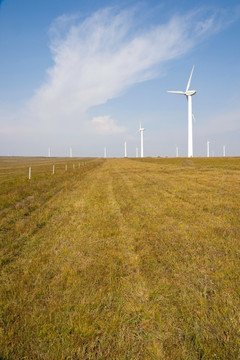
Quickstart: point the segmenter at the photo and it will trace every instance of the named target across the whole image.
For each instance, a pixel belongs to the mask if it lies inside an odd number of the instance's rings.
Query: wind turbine
[[[104,149],[104,158],[107,158],[107,151],[105,146]]]
[[[49,146],[48,151],[48,157],[51,157],[51,150]]]
[[[127,155],[127,141],[125,141],[124,144],[124,156],[126,159]]]
[[[178,147],[176,145],[176,157],[180,156],[179,155]]]
[[[140,132],[141,138],[141,158],[143,158],[144,157],[143,152],[143,131],[146,129],[142,128],[141,123],[140,121],[140,127],[138,131]]]
[[[227,146],[223,145],[223,157],[227,156],[226,155],[226,147]]]
[[[193,145],[192,126],[192,121],[193,117],[192,108],[192,96],[196,94],[196,90],[189,90],[193,73],[194,69],[194,66],[193,66],[187,85],[185,92],[183,91],[168,91],[168,93],[171,93],[185,95],[187,99],[188,103],[188,157],[193,157]]]
[[[69,151],[70,149],[70,156],[72,159],[72,147],[70,147]]]
[[[207,157],[211,156],[210,155],[210,142],[211,141],[207,140]]]

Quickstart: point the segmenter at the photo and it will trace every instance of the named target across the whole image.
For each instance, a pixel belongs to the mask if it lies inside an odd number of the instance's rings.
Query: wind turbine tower
[[[72,159],[72,147],[70,147],[70,156]]]
[[[124,156],[126,159],[127,155],[127,143],[125,140],[124,145]]]
[[[107,154],[106,147],[104,147],[104,158],[107,158]]]
[[[223,145],[223,157],[227,156],[226,155],[226,147],[227,146]]]
[[[51,150],[49,146],[48,151],[48,157],[51,157]]]
[[[211,141],[207,140],[207,157],[211,156],[210,155],[210,142]]]
[[[193,73],[194,69],[194,66],[193,66],[187,85],[185,92],[183,91],[168,91],[168,93],[171,93],[185,95],[187,99],[188,103],[188,157],[193,157],[193,144],[192,125],[193,114],[192,111],[192,96],[196,94],[196,90],[189,90]]]
[[[141,124],[140,122],[140,126],[139,130],[141,138],[141,158],[145,157],[144,156],[143,145],[143,131],[146,129],[142,128]]]
[[[176,147],[176,157],[178,157],[179,156],[178,147]]]

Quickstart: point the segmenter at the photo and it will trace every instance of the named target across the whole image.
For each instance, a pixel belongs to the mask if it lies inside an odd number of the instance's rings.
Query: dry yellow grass
[[[44,170],[30,182],[26,178],[26,162],[22,165],[25,170],[18,173],[9,163],[5,163],[5,174],[1,179],[2,189],[1,226],[2,248],[1,305],[2,309],[1,342],[0,359],[167,359],[238,359],[240,355],[239,287],[240,193],[240,159],[193,159],[191,164],[181,159],[125,159],[93,160],[78,168],[65,172],[63,166],[65,159],[57,174],[44,177]]]

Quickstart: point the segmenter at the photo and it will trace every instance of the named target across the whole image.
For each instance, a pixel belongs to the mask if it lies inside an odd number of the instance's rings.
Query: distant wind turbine
[[[124,157],[127,157],[127,143],[125,140],[124,145]]]
[[[141,140],[141,158],[145,157],[144,156],[143,147],[143,131],[146,129],[142,128],[141,123],[140,121],[140,127],[138,131],[140,132]]]
[[[70,147],[69,151],[70,149],[70,156],[72,159],[72,147]]]
[[[188,157],[193,157],[193,145],[192,126],[192,121],[193,117],[192,108],[192,96],[196,94],[196,90],[189,90],[193,73],[194,69],[194,66],[193,66],[187,85],[185,93],[184,91],[168,91],[168,93],[171,93],[185,95],[187,99],[188,103]]]
[[[48,157],[51,157],[51,150],[49,146],[48,151]]]
[[[211,156],[210,155],[210,142],[211,141],[207,140],[207,157]]]
[[[104,147],[104,158],[107,158],[107,154],[106,147]]]
[[[179,156],[178,147],[176,147],[176,157],[178,157]]]
[[[226,155],[226,147],[227,146],[223,145],[223,157],[227,156]]]

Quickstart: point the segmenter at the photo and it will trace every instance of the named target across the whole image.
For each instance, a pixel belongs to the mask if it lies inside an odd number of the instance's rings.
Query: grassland
[[[1,210],[1,334],[0,359],[51,359],[122,359],[175,359],[240,359],[239,279],[240,259],[240,158],[186,160],[182,159],[71,159],[65,172],[66,159],[16,159],[2,158],[0,162]],[[32,166],[32,180],[28,180],[28,166]],[[53,162],[56,166],[55,174],[50,173]]]

